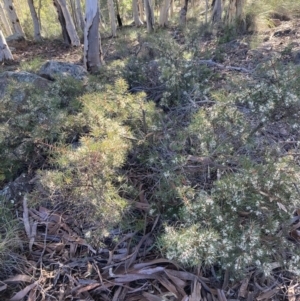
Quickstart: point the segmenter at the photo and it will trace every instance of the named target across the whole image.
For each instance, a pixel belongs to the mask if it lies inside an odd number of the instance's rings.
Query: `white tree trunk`
[[[86,0],[86,20],[84,36],[84,64],[86,69],[91,72],[97,72],[104,63],[102,58],[101,39],[100,40],[99,25],[100,20],[99,13],[99,9],[98,0]]]
[[[117,31],[116,22],[116,18],[114,6],[113,0],[108,0],[109,14],[111,28],[112,36],[115,37],[117,36],[116,29]]]
[[[214,6],[213,4],[212,16],[211,21],[212,19],[212,23],[217,23],[221,22],[222,14],[222,0],[214,0],[213,2]]]
[[[75,26],[76,31],[78,32],[80,30],[79,25],[79,21],[77,17],[76,11],[76,7],[75,0],[69,0],[69,2],[71,10],[71,14],[73,22]]]
[[[141,19],[140,18],[138,8],[138,0],[132,0],[132,5],[133,15],[135,26],[139,26],[143,25],[143,23]]]
[[[4,0],[4,4],[7,14],[12,26],[13,32],[16,33],[21,36],[25,37],[24,31],[23,30],[20,24],[20,22],[13,5],[13,1],[11,0]]]
[[[76,0],[76,11],[77,19],[79,20],[79,24],[82,31],[83,33],[84,31],[85,23],[83,15],[81,6],[81,2],[80,0]]]
[[[169,14],[168,14],[171,3],[171,0],[164,0],[164,1],[160,9],[159,24],[159,25],[163,27],[167,26],[168,20],[168,18]]]
[[[66,23],[66,27],[69,37],[71,41],[71,45],[74,46],[78,46],[80,45],[80,41],[78,36],[71,16],[66,3],[66,0],[57,0],[57,1],[60,6]]]
[[[174,0],[171,0],[169,14],[169,15],[171,18],[174,14]]]
[[[0,31],[0,62],[2,62],[6,60],[13,60],[13,57],[11,52],[7,44],[4,36],[1,30]]]
[[[10,25],[7,19],[4,9],[3,5],[0,1],[0,16],[1,22],[3,25],[4,31],[5,29],[5,34],[8,36],[12,34],[13,33],[11,29]]]
[[[151,33],[154,29],[154,14],[152,5],[151,0],[144,0],[144,5],[146,18],[147,28],[148,33]]]
[[[145,21],[144,14],[144,9],[143,0],[137,0],[138,2],[139,15],[141,20],[144,24]]]
[[[36,41],[40,41],[41,39],[40,25],[39,22],[38,18],[34,5],[33,0],[28,0],[28,4],[30,9],[30,12],[32,17],[34,28],[34,40]]]

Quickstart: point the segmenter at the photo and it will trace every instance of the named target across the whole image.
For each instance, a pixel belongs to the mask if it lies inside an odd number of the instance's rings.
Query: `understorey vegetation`
[[[21,84],[12,81],[0,103],[0,183],[2,187],[23,173],[30,174],[32,189],[23,198],[23,204],[16,204],[16,199],[5,199],[5,193],[0,194],[0,281],[26,270],[26,256],[37,259],[35,252],[39,248],[43,250],[34,273],[52,273],[51,260],[59,253],[65,268],[85,248],[93,254],[105,252],[107,262],[101,266],[104,279],[113,282],[123,261],[130,259],[130,264],[124,264],[124,271],[131,273],[136,259],[148,256],[147,260],[164,260],[180,269],[213,279],[219,288],[226,279],[228,285],[253,277],[263,279],[261,283],[291,283],[300,276],[299,260],[300,178],[299,142],[300,116],[300,67],[293,62],[293,44],[275,53],[270,53],[258,62],[250,47],[253,37],[239,38],[239,32],[224,27],[222,33],[215,39],[209,29],[202,24],[197,27],[189,27],[166,31],[158,31],[149,36],[140,31],[132,33],[131,29],[124,29],[124,38],[115,41],[116,59],[112,59],[97,73],[82,81],[59,76],[45,88],[38,89],[28,83]],[[30,240],[36,233],[49,230],[42,216],[52,217],[57,212],[62,214],[53,227],[64,225],[62,232],[74,226],[78,244],[67,257],[59,247],[46,248],[46,234],[38,241]],[[229,64],[228,53],[235,47],[247,47],[251,61],[243,65]],[[20,66],[23,70],[35,73],[41,62],[37,58]],[[100,273],[96,268],[85,271],[83,278]],[[79,260],[92,266],[86,252]],[[112,291],[104,293],[107,301],[117,289],[109,287]],[[42,264],[42,256],[48,252],[47,264]],[[126,40],[131,51],[125,52],[123,45]],[[25,213],[21,216],[15,216],[22,206]],[[122,245],[119,257],[112,255]],[[49,236],[55,243],[57,238],[53,233]],[[133,251],[134,256],[128,256],[130,247]],[[141,256],[141,240],[145,249]],[[28,228],[27,221],[35,225]],[[35,208],[28,215],[28,208]],[[134,44],[137,39],[139,50]]]

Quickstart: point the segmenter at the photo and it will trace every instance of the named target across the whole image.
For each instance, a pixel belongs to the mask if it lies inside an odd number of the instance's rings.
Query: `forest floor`
[[[300,283],[286,275],[282,275],[282,282],[266,282],[262,279],[256,279],[251,271],[245,279],[232,283],[229,279],[229,275],[224,276],[222,283],[216,277],[213,267],[210,274],[203,275],[201,270],[184,270],[175,263],[161,257],[156,253],[151,251],[153,240],[151,236],[157,227],[158,219],[148,221],[148,230],[143,234],[129,233],[123,235],[116,230],[107,241],[103,243],[103,247],[96,250],[81,237],[78,230],[80,223],[73,217],[41,207],[38,209],[28,208],[26,200],[18,207],[26,229],[35,227],[35,236],[46,237],[44,228],[40,227],[47,220],[47,235],[55,238],[52,242],[40,241],[31,255],[31,260],[26,267],[27,272],[13,277],[0,285],[0,292],[8,284],[13,284],[15,292],[19,290],[18,297],[12,300],[25,300],[25,296],[29,293],[28,300],[109,300],[126,300],[130,301],[141,300],[157,301],[162,300],[186,300],[176,297],[190,295],[189,301],[206,300],[248,300],[285,300],[294,301],[299,300]],[[225,90],[230,88],[227,84],[228,78],[234,76],[234,72],[241,72],[245,77],[271,56],[280,55],[286,63],[300,64],[300,20],[280,21],[277,27],[255,35],[244,35],[220,44],[214,37],[204,37],[198,51],[210,53],[206,60],[212,60],[214,64],[210,67],[220,74],[219,80],[213,84]],[[58,40],[46,40],[40,43],[26,41],[9,43],[16,62],[0,66],[0,71],[18,71],[36,59],[40,64],[47,60],[54,60],[82,64],[82,47],[76,48],[68,47]],[[124,38],[121,30],[120,38],[112,39],[106,38],[101,41],[106,62],[119,58],[125,58],[129,55],[135,54],[139,46],[139,41]],[[278,139],[290,137],[283,124],[281,128],[268,129],[268,139]],[[129,254],[126,247],[132,243],[134,237],[138,243]],[[141,190],[139,207],[147,206]],[[53,267],[46,271],[42,269],[43,262],[47,262]],[[153,289],[162,293],[158,296],[152,294]],[[36,281],[32,283],[31,275],[35,275]],[[179,36],[180,43],[184,42],[184,37]],[[113,243],[114,237],[118,237],[118,243]],[[122,39],[121,48],[117,39]],[[188,281],[190,289],[185,288]],[[23,240],[27,239],[24,233]],[[230,67],[242,69],[235,70]]]

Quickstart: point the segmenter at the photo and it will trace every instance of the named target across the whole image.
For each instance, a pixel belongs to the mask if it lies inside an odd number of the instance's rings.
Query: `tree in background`
[[[144,5],[146,18],[147,28],[148,33],[149,33],[153,32],[154,28],[154,14],[153,10],[152,1],[150,0],[144,0]]]
[[[169,11],[171,3],[171,0],[164,0],[160,8],[159,25],[163,27],[165,27],[167,25],[168,21]]]
[[[39,21],[34,5],[33,0],[26,0],[28,1],[28,5],[30,9],[31,16],[33,21],[34,29],[34,40],[36,41],[40,41],[41,39],[40,25]]]
[[[4,31],[7,36],[12,34],[13,33],[11,29],[10,25],[7,19],[7,16],[6,16],[3,4],[0,1],[0,19],[3,26]]]
[[[211,19],[212,23],[217,23],[221,22],[222,16],[222,0],[213,0],[212,5],[213,8],[212,11]]]
[[[108,0],[107,3],[108,3],[109,13],[110,22],[111,28],[112,36],[115,37],[117,36],[116,29],[116,17],[115,13],[114,4],[113,0]]]
[[[66,0],[54,0],[55,4],[55,6],[59,5],[64,19],[64,22],[61,22],[62,28],[64,25],[72,46],[78,46],[80,45],[80,41],[73,21],[71,15],[67,6]],[[61,16],[58,17],[61,18]],[[60,12],[59,15],[61,14]]]
[[[14,33],[20,35],[20,36],[25,38],[25,35],[20,23],[20,22],[14,7],[13,2],[12,0],[4,0],[4,5],[9,19]]]
[[[143,21],[141,19],[139,15],[139,11],[138,2],[137,0],[132,0],[132,5],[133,17],[135,25],[135,26],[139,26],[143,25]]]
[[[13,57],[11,52],[7,44],[4,36],[1,30],[0,31],[0,62],[2,62],[8,60],[13,60]]]
[[[97,72],[103,64],[102,52],[100,35],[99,30],[99,24],[100,20],[99,13],[99,5],[97,0],[86,0],[86,21],[84,35],[84,65],[87,70],[91,72]]]

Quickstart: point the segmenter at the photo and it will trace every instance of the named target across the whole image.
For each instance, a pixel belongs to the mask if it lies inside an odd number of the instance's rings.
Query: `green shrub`
[[[81,137],[76,145],[58,147],[53,155],[53,170],[40,171],[40,187],[32,195],[32,202],[39,202],[41,190],[48,203],[56,206],[60,204],[64,209],[76,213],[77,217],[83,222],[91,222],[97,224],[97,236],[101,236],[119,221],[128,206],[128,202],[121,195],[120,186],[126,189],[120,169],[125,163],[128,154],[132,148],[133,143],[142,142],[147,133],[147,127],[151,128],[151,124],[155,118],[155,108],[153,104],[144,102],[145,95],[143,93],[133,94],[128,93],[128,84],[122,79],[118,79],[114,86],[105,86],[102,91],[85,94],[81,99],[84,118],[88,127],[87,132]]]

